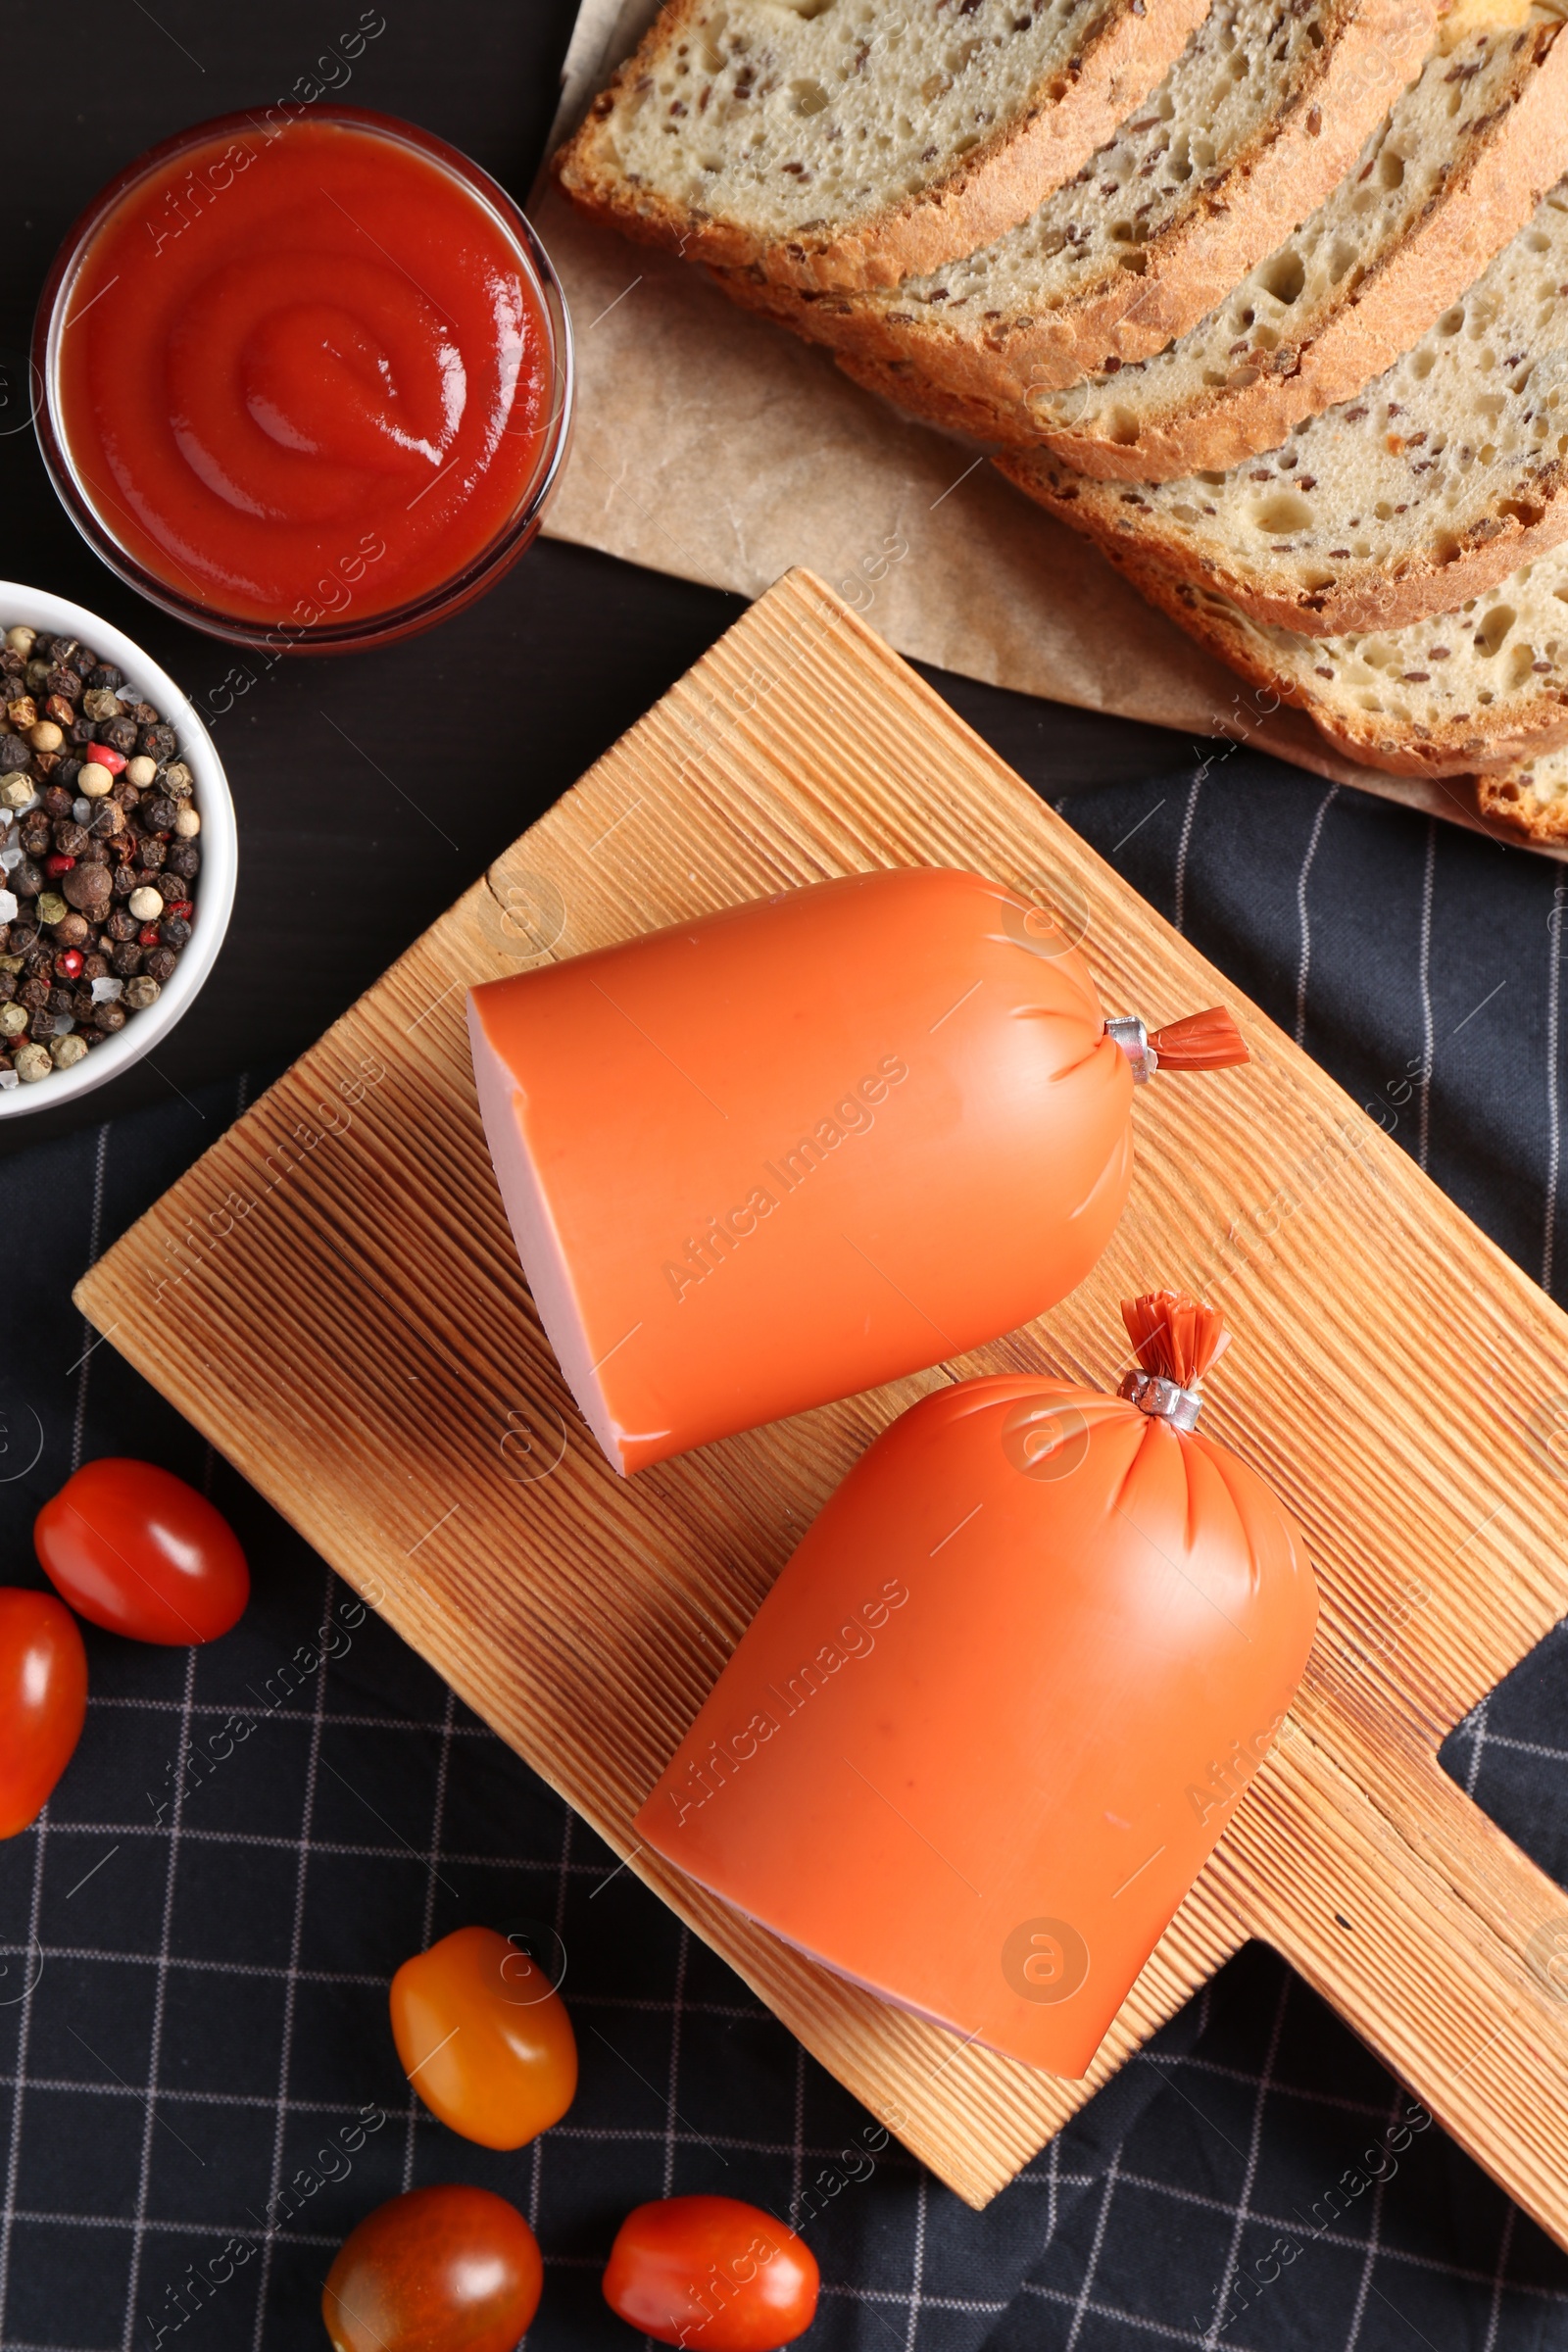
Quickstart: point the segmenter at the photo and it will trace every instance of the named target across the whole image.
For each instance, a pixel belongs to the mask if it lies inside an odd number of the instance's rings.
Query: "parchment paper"
[[[1196,761],[1224,760],[1237,742],[1266,750],[1317,773],[1518,844],[1519,837],[1480,817],[1471,782],[1394,778],[1338,757],[1307,721],[1255,692],[1146,605],[1098,554],[1005,484],[977,446],[906,420],[840,375],[827,355],[730,305],[699,267],[625,240],[577,215],[542,173],[529,210],[558,270],[572,316],[578,364],[578,413],[570,461],[546,524],[547,534],[751,598],[798,564],[828,580],[902,654],[995,685],[1188,732]],[[654,15],[653,0],[584,0],[565,64],[553,148]]]

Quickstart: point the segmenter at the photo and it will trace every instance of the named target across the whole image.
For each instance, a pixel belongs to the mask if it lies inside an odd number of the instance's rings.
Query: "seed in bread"
[[[1568,533],[1568,187],[1560,184],[1471,289],[1402,358],[1351,400],[1302,421],[1281,448],[1230,469],[1136,486],[1090,480],[1048,451],[1004,456],[996,463],[1030,496],[1108,550],[1136,540],[1141,560],[1211,588],[1254,619],[1316,636],[1415,623],[1483,592]]]
[[[1029,220],[976,252],[885,292],[801,296],[753,271],[720,279],[733,297],[863,361],[908,361],[942,389],[1016,412],[993,438],[1033,438],[1024,403],[1044,392],[1151,355],[1197,323],[1224,289],[1266,254],[1338,183],[1429,52],[1437,25],[1437,0],[1217,0],[1151,99]]]
[[[1327,739],[1356,761],[1396,773],[1429,776],[1509,772],[1568,742],[1568,556],[1536,562],[1450,612],[1405,627],[1315,638],[1255,621],[1213,590],[1149,564],[1130,543],[1117,552],[1118,568],[1159,609],[1268,697],[1305,711]]]
[[[1166,481],[1200,469],[1223,469],[1280,444],[1298,421],[1357,393],[1457,301],[1568,168],[1568,42],[1553,20],[1514,31],[1486,30],[1444,41],[1327,200],[1191,332],[1138,366],[998,410],[996,439],[1045,441],[1079,469],[1106,479]]]
[[[968,0],[951,8],[917,0],[669,0],[634,56],[616,74],[554,164],[562,187],[578,205],[630,234],[716,264],[757,265],[766,277],[808,287],[894,284],[912,271],[935,269],[1026,219],[1146,98],[1202,17],[1208,0]],[[1378,0],[1381,6],[1418,8],[1425,0]]]

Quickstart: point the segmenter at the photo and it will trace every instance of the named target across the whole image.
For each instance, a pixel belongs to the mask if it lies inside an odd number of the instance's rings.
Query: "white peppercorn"
[[[140,790],[144,790],[154,782],[157,773],[156,762],[144,753],[131,759],[127,763],[123,772],[126,780]]]
[[[35,786],[32,778],[25,774],[13,774],[0,787],[0,801],[10,809],[19,810],[26,808],[35,797]]]
[[[69,1068],[86,1057],[88,1050],[85,1040],[77,1034],[73,1033],[54,1038],[49,1048],[49,1056],[56,1068]]]
[[[122,1002],[134,1010],[146,1009],[156,1003],[161,993],[160,983],[148,976],[140,975],[130,979],[125,986]]]
[[[7,649],[25,660],[31,653],[36,640],[36,632],[28,626],[20,625],[7,629],[5,641]]]
[[[26,1029],[28,1022],[28,1009],[21,1004],[12,1001],[0,1005],[0,1038],[10,1038],[20,1035]]]
[[[81,767],[75,781],[77,791],[83,796],[90,799],[102,798],[111,792],[114,781],[112,771],[95,761],[88,761]]]
[[[51,719],[38,720],[27,731],[28,739],[36,752],[47,752],[59,751],[64,741],[64,734],[60,726]]]
[[[18,1051],[14,1065],[19,1079],[25,1083],[34,1083],[50,1075],[54,1065],[49,1053],[40,1045],[29,1042]]]
[[[164,913],[164,901],[161,893],[149,886],[142,886],[131,892],[128,902],[128,911],[142,923],[161,919]]]
[[[181,806],[174,819],[173,831],[179,839],[193,840],[201,832],[202,822],[199,812],[192,806]]]

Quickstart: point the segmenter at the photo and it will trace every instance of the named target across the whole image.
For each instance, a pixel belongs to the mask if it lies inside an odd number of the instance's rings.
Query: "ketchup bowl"
[[[23,584],[0,580],[0,630],[23,623],[47,636],[70,636],[92,648],[102,662],[112,662],[176,730],[180,757],[191,771],[194,805],[200,812],[202,860],[191,936],[157,1000],[70,1068],[57,1069],[36,1083],[0,1088],[0,1121],[61,1105],[98,1088],[158,1048],[190,1005],[218,958],[231,914],[237,872],[237,826],[224,771],[206,726],[181,689],[133,640],[92,612],[59,596]]]
[[[467,158],[420,128],[360,109],[320,105],[227,116],[195,126],[139,157],[101,192],[65,240],[42,293],[34,330],[38,441],[57,493],[90,546],[125,582],[170,613],[221,638],[277,652],[339,652],[395,640],[451,615],[492,586],[535,537],[568,450],[574,382],[569,318],[554,270],[530,224],[503,189]]]

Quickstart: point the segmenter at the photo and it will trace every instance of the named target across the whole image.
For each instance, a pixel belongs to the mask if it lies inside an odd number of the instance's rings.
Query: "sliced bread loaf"
[[[1355,398],[1298,424],[1283,447],[1223,473],[1208,471],[1136,488],[1087,478],[1048,451],[1000,458],[1001,468],[1043,505],[1109,550],[1136,540],[1141,560],[1212,588],[1254,619],[1314,635],[1403,625],[1454,609],[1568,535],[1568,183],[1560,183],[1471,289],[1411,350]]]
[[[791,294],[759,270],[722,279],[731,295],[859,360],[908,362],[941,388],[1005,410],[1097,370],[1148,357],[1193,326],[1227,289],[1334,188],[1399,92],[1420,71],[1438,24],[1438,0],[1217,0],[1152,97],[1032,218],[981,249],[885,292]]]
[[[717,264],[754,265],[767,277],[807,287],[884,285],[940,266],[1022,221],[1141,104],[1201,18],[1208,0],[668,0],[635,55],[615,75],[554,165],[564,190],[580,205],[631,234]],[[1415,11],[1423,0],[1377,0],[1382,7]]]
[[[1349,398],[1418,339],[1526,222],[1547,189],[1568,170],[1568,44],[1554,18],[1515,31],[1479,31],[1436,52],[1331,196],[1197,327],[1157,356],[1060,392],[1037,394],[1004,439],[1043,439],[1077,468],[1102,478],[1163,481],[1202,469],[1222,469],[1279,445],[1300,419]]]
[[[1124,545],[1117,553],[1118,567],[1158,608],[1260,690],[1250,709],[1263,717],[1282,701],[1305,711],[1329,741],[1360,762],[1396,773],[1432,776],[1510,772],[1568,741],[1568,560],[1550,558],[1528,565],[1452,612],[1401,629],[1314,638],[1255,621],[1214,591],[1146,563],[1135,547]]]

